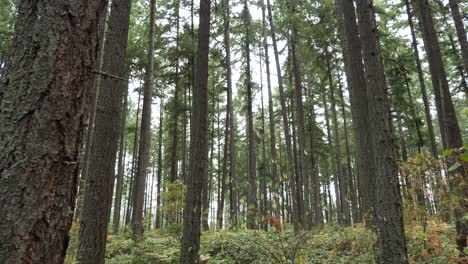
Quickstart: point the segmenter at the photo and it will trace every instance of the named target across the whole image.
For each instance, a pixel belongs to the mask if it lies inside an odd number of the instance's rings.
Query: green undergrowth
[[[375,249],[375,235],[361,225],[345,228],[327,225],[318,230],[302,233],[296,236],[290,231],[277,232],[273,231],[268,232],[243,230],[233,231],[207,232],[202,235],[200,257],[203,263],[325,263],[374,263]],[[178,263],[179,258],[180,238],[169,233],[161,233],[157,230],[146,232],[143,242],[134,243],[127,234],[116,236],[109,236],[106,253],[106,263],[113,264]],[[410,263],[455,263],[457,254],[453,240],[455,233],[453,226],[431,221],[425,229],[416,225],[406,227],[407,240]],[[74,263],[76,248],[76,226],[72,230],[72,238],[66,263]]]

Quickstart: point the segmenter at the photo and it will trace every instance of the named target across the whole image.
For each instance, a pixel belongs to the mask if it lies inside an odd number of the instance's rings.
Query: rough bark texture
[[[92,85],[93,76],[91,71],[97,58],[98,44],[98,17],[104,13],[105,1],[84,0],[80,1],[19,1],[16,29],[11,51],[0,84],[0,117],[1,123],[0,154],[0,263],[63,263],[69,239],[68,234],[72,221],[77,186],[79,149],[84,118],[83,112],[87,94]]]
[[[402,211],[402,201],[399,188],[398,169],[394,156],[394,152],[392,144],[392,136],[390,120],[390,112],[383,65],[382,61],[376,21],[372,1],[368,0],[357,0],[357,9],[362,48],[367,86],[367,94],[369,111],[369,128],[371,132],[371,146],[374,151],[374,158],[376,183],[376,217],[378,233],[378,239],[379,249],[376,260],[380,263],[408,263]]]
[[[105,254],[108,217],[102,212],[107,212],[111,205],[111,188],[115,173],[115,166],[119,135],[119,115],[121,111],[123,95],[128,83],[119,79],[103,77],[100,83],[94,134],[95,141],[91,148],[91,154],[89,162],[89,172],[86,184],[83,207],[80,222],[77,259],[79,263],[104,263]],[[131,0],[113,0],[104,50],[103,71],[123,78],[126,74],[126,65],[128,34],[131,4]]]
[[[138,240],[142,237],[144,229],[143,222],[143,208],[144,204],[146,180],[148,164],[149,164],[151,139],[151,116],[152,98],[153,82],[154,60],[155,24],[156,0],[151,0],[150,5],[150,29],[149,34],[148,61],[145,74],[145,80],[143,92],[144,94],[143,98],[142,117],[139,150],[137,170],[135,177],[134,193],[132,217],[132,223],[133,239]]]
[[[449,4],[452,15],[454,22],[461,51],[463,59],[463,62],[465,73],[468,74],[468,42],[466,33],[463,21],[463,17],[460,12],[459,5],[459,0],[449,0]]]
[[[352,1],[344,0],[336,0],[337,18],[340,37],[343,51],[345,68],[350,98],[352,119],[353,121],[354,139],[356,150],[356,165],[359,185],[360,203],[363,215],[367,225],[371,225],[373,214],[373,201],[375,201],[373,194],[374,187],[373,178],[375,168],[372,157],[373,155],[370,145],[370,136],[368,116],[368,107],[366,83],[364,76],[364,69],[362,57],[361,46],[356,19],[355,8]]]
[[[191,264],[198,262],[198,253],[200,246],[200,232],[201,202],[202,178],[207,174],[208,142],[207,136],[208,128],[208,65],[209,43],[210,15],[210,0],[200,0],[200,18],[195,80],[192,102],[191,133],[190,146],[189,174],[187,181],[187,191],[185,199],[184,215],[183,236],[181,244],[181,257],[180,262],[183,264]]]
[[[291,134],[289,128],[289,122],[287,113],[286,98],[284,90],[283,80],[282,75],[280,62],[276,38],[276,31],[275,26],[273,20],[272,9],[271,5],[270,0],[267,0],[268,16],[269,19],[271,36],[273,44],[275,60],[276,69],[278,81],[278,85],[280,96],[281,111],[283,123],[283,128],[285,137],[287,158],[288,162],[288,168],[285,170],[289,173],[288,177],[289,183],[289,187],[292,194],[292,198],[296,196],[296,191],[295,176],[292,167],[294,163],[293,154],[291,143]],[[296,199],[292,199],[292,204],[291,221],[293,224],[294,231],[297,233],[299,231],[298,218],[298,202]]]

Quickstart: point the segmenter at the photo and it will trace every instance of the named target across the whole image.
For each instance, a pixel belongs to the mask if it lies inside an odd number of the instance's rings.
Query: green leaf
[[[461,160],[465,161],[463,162],[468,162],[468,153],[465,153],[460,155]]]
[[[451,166],[448,170],[448,172],[452,172],[459,168],[461,165],[459,162],[457,162]]]
[[[444,158],[450,155],[454,152],[454,149],[448,149],[444,151],[442,155],[443,159]]]

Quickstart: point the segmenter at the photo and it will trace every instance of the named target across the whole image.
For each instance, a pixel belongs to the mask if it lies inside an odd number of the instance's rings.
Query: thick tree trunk
[[[460,12],[459,5],[459,1],[457,0],[449,0],[449,4],[452,15],[457,33],[458,40],[461,48],[462,58],[463,56],[463,62],[465,73],[466,74],[468,74],[468,44],[467,37],[463,21],[463,18]]]
[[[200,246],[200,228],[202,179],[207,173],[207,165],[208,143],[207,139],[208,125],[208,64],[210,20],[210,0],[200,0],[200,20],[196,68],[195,83],[193,94],[190,148],[190,159],[189,163],[190,169],[190,173],[187,182],[187,193],[185,198],[183,234],[181,245],[181,256],[180,263],[185,264],[190,264],[198,262],[198,253]]]
[[[156,0],[151,0],[150,5],[150,29],[149,36],[148,59],[148,64],[146,68],[143,95],[142,119],[141,126],[139,150],[137,169],[135,177],[132,217],[132,223],[133,239],[137,241],[141,239],[144,230],[143,221],[143,210],[146,181],[147,171],[149,160],[149,156],[151,141],[151,115],[152,99],[153,81],[154,59],[155,26]]]
[[[118,170],[116,186],[115,195],[114,205],[113,220],[113,234],[117,235],[119,231],[121,214],[122,204],[122,196],[124,179],[125,169],[125,162],[127,142],[126,139],[126,125],[128,102],[128,82],[125,88],[125,94],[123,100],[124,101],[121,110],[120,119],[121,117],[120,132],[120,141],[118,159]],[[128,71],[127,74],[128,77]]]
[[[91,154],[89,162],[89,173],[87,178],[79,233],[77,259],[79,263],[104,263],[107,232],[108,216],[107,212],[112,204],[110,192],[115,173],[116,154],[118,149],[119,129],[119,114],[121,110],[124,91],[127,87],[127,82],[116,78],[103,78],[100,83],[94,134],[95,141],[91,148]],[[131,0],[113,0],[104,50],[103,70],[107,73],[122,77],[126,76],[126,64],[128,35],[131,4]]]
[[[357,0],[357,9],[362,48],[367,85],[367,94],[369,111],[369,122],[370,126],[368,128],[371,132],[371,146],[374,151],[374,162],[375,166],[377,208],[376,221],[377,221],[379,250],[377,257],[378,263],[408,263],[405,234],[403,223],[402,201],[400,193],[398,175],[398,169],[393,151],[390,112],[383,65],[381,55],[378,33],[373,4],[371,0]]]
[[[98,53],[98,23],[105,10],[106,1],[54,1],[19,1],[17,21],[11,52],[0,82],[0,120],[2,125],[0,129],[0,210],[0,262],[8,264],[25,263],[63,263],[69,239],[68,233],[72,222],[78,175],[78,163],[79,151],[87,92],[92,88],[92,72]]]
[[[360,203],[363,215],[367,225],[372,225],[372,219],[374,215],[374,191],[375,187],[374,178],[375,167],[373,163],[373,154],[370,146],[370,136],[368,114],[368,105],[366,84],[364,76],[364,69],[360,41],[356,19],[355,9],[353,1],[343,0],[336,0],[337,18],[344,59],[346,75],[348,82],[348,88],[350,96],[351,109],[356,150],[356,165],[358,177],[360,198]]]
[[[289,187],[294,198],[296,195],[296,191],[295,176],[293,171],[293,167],[294,162],[292,149],[291,142],[291,137],[289,127],[289,122],[287,112],[286,100],[286,96],[284,90],[283,81],[279,56],[276,38],[276,31],[273,19],[272,9],[271,5],[270,0],[267,0],[268,16],[269,19],[271,36],[273,44],[275,60],[276,70],[277,74],[280,97],[281,111],[283,123],[283,127],[286,145],[286,149],[288,164],[288,168],[286,169],[288,172]],[[295,233],[299,232],[298,217],[298,202],[296,199],[292,199],[292,209],[291,220]]]
[[[411,12],[411,8],[409,0],[405,0],[406,12],[407,12],[408,22],[410,28],[412,39],[412,44],[418,75],[424,107],[425,117],[427,127],[428,131],[431,150],[432,155],[437,158],[438,156],[437,145],[435,139],[435,135],[432,120],[432,116],[430,110],[430,105],[426,89],[425,79],[421,64],[418,47],[416,46],[418,45],[415,32],[412,13]]]

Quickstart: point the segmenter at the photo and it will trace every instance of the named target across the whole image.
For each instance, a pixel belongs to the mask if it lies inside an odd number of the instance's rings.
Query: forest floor
[[[281,232],[271,231],[251,231],[247,230],[208,232],[203,232],[200,251],[202,263],[346,263],[374,263],[374,249],[375,235],[360,225],[345,228],[329,225],[325,225],[319,230],[302,233],[296,238],[291,231],[287,230]],[[146,232],[144,241],[135,244],[130,238],[129,234],[108,237],[106,256],[106,263],[111,264],[178,263],[179,258],[180,238],[177,231],[161,233],[158,229]],[[408,252],[410,263],[457,263],[458,253],[454,244],[455,231],[453,226],[436,221],[429,221],[425,229],[417,224],[406,225]],[[69,252],[65,263],[72,264],[75,258],[78,226],[73,226],[71,234]]]

